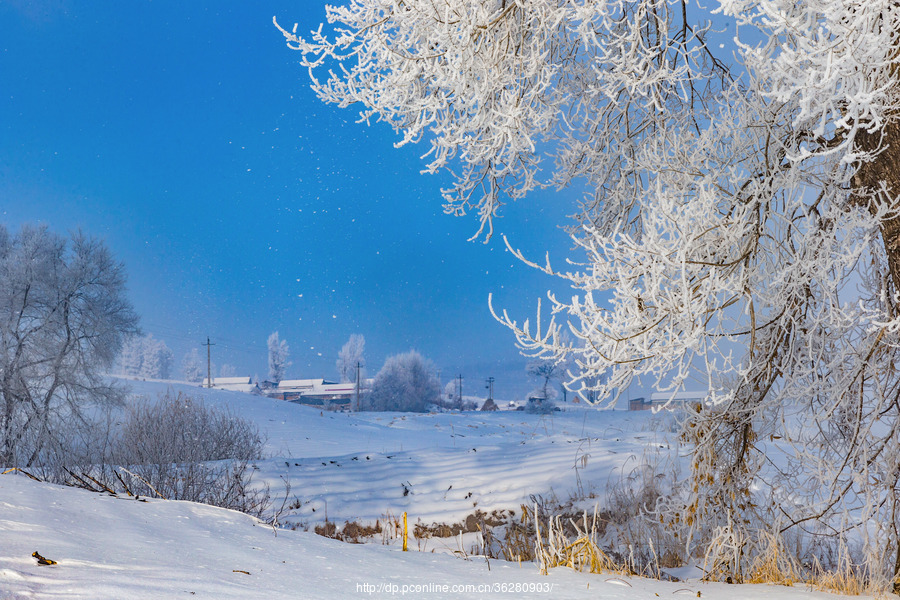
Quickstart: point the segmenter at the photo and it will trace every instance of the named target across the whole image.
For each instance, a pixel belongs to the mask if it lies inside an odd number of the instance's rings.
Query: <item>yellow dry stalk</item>
[[[625,565],[618,565],[613,559],[597,546],[593,539],[593,535],[585,533],[574,523],[576,530],[582,535],[570,543],[566,538],[560,518],[556,517],[549,520],[547,528],[547,544],[545,548],[538,529],[536,544],[540,555],[541,572],[545,574],[550,568],[559,567],[567,567],[580,572],[587,571],[594,574],[613,572],[619,574],[630,574],[630,569]],[[585,525],[589,521],[585,513]]]
[[[627,570],[624,566],[618,565],[603,551],[598,547],[592,541],[581,537],[583,554],[587,555],[588,560],[586,561],[589,565],[589,572],[596,574],[603,572],[615,572],[623,575]]]
[[[763,550],[755,559],[750,568],[750,575],[746,583],[768,583],[788,586],[792,586],[796,581],[801,581],[800,568],[795,559],[786,548],[782,537],[773,533],[764,532],[760,534]]]
[[[831,571],[825,571],[816,558],[814,569],[814,575],[807,583],[816,589],[848,595],[860,595],[869,591],[866,583],[857,570],[853,568],[852,564],[846,549],[842,547],[838,568]]]
[[[505,539],[500,540],[500,551],[506,560],[512,562],[532,561],[535,557],[533,540],[520,529],[511,529]]]
[[[820,574],[813,579],[810,583],[814,588],[824,591],[834,592],[845,595],[861,595],[867,591],[867,586],[856,575],[847,573],[842,571],[833,571]]]
[[[548,570],[545,553],[541,536],[539,519],[537,517],[538,513],[537,506],[535,503],[534,515],[536,547],[536,554],[540,563],[540,572],[543,576],[548,574]]]

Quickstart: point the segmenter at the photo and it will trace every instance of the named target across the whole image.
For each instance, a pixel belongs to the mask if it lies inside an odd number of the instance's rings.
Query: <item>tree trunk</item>
[[[872,134],[861,132],[857,137],[857,148],[867,152],[877,152],[870,161],[860,164],[852,180],[854,189],[851,201],[866,207],[874,214],[878,214],[887,206],[887,215],[881,218],[880,229],[890,276],[884,284],[887,288],[885,292],[891,317],[900,315],[900,302],[897,295],[900,290],[900,122],[893,114],[881,130]],[[893,504],[895,508],[894,524],[896,551],[894,563],[894,594],[900,590],[900,540],[897,536],[897,525],[896,506],[899,501],[895,482]]]
[[[893,297],[900,288],[900,201],[900,121],[891,117],[883,129],[872,134],[862,131],[857,135],[857,148],[867,152],[877,152],[872,159],[859,165],[852,182],[854,189],[852,201],[869,209],[873,214],[879,212],[885,203],[889,203],[890,213],[881,222],[880,227],[892,284],[888,297]],[[872,194],[881,189],[882,184],[885,189],[885,194]]]

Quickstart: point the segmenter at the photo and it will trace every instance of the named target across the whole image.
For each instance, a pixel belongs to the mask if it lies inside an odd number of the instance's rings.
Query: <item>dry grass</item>
[[[796,559],[787,549],[783,537],[772,533],[764,532],[760,536],[759,544],[760,552],[752,562],[746,579],[746,583],[767,583],[790,586],[798,582],[803,581],[802,570]]]
[[[316,525],[314,529],[315,533],[321,536],[339,540],[349,543],[361,543],[365,540],[383,532],[380,521],[376,521],[375,525],[363,525],[357,522],[346,522],[339,530],[335,522],[327,521],[320,525]]]
[[[611,572],[628,575],[634,573],[633,565],[628,561],[618,562],[598,546],[598,530],[602,522],[596,507],[591,517],[586,511],[578,521],[557,516],[549,518],[543,532],[538,518],[534,518],[535,532],[535,554],[542,574],[548,573],[550,569],[557,567],[568,567],[580,572],[598,573]],[[567,527],[575,530],[574,541],[570,541],[566,531]],[[532,515],[539,514],[536,506]]]
[[[845,595],[856,595],[869,594],[879,597],[885,596],[886,585],[870,577],[863,566],[853,562],[850,552],[845,543],[838,541],[837,562],[830,568],[823,567],[818,558],[813,558],[811,567],[803,568],[794,553],[790,552],[782,535],[769,532],[760,532],[758,539],[751,542],[738,537],[726,528],[721,528],[708,547],[704,562],[705,580],[733,583],[770,584],[789,586],[802,584],[810,588]]]
[[[384,523],[382,530],[382,545],[391,545],[394,540],[402,539],[403,529],[401,520],[390,511],[381,516]]]
[[[465,532],[479,532],[483,535],[480,551],[484,556],[514,562],[536,562],[542,575],[559,566],[594,574],[608,573],[666,579],[664,568],[682,566],[686,561],[669,550],[657,548],[651,537],[647,537],[643,548],[636,549],[631,543],[621,544],[620,534],[610,529],[614,521],[610,512],[595,507],[592,513],[546,516],[548,507],[535,502],[533,506],[521,506],[521,517],[512,520],[513,511],[503,511],[504,521],[499,513],[479,513],[454,526],[415,526],[416,538],[426,539],[448,533],[459,538]],[[850,550],[842,542],[825,567],[818,559],[812,559],[812,565],[802,566],[782,534],[761,531],[756,539],[748,539],[743,533],[722,526],[713,531],[707,542],[701,564],[707,581],[791,586],[802,585],[812,589],[847,595],[870,594],[884,598],[893,582],[874,582],[863,566],[854,562]],[[314,527],[317,534],[357,544],[380,533],[383,543],[388,545],[402,536],[402,523],[389,512],[372,527],[348,522],[339,528],[333,521]],[[625,553],[606,550],[603,546],[628,549]]]
[[[729,528],[723,527],[717,530],[708,544],[703,563],[704,580],[733,583],[768,584],[788,586],[803,585],[813,589],[846,595],[872,594],[877,597],[886,597],[887,587],[869,577],[861,565],[854,563],[845,544],[840,544],[837,562],[832,568],[824,568],[818,560],[813,560],[813,566],[804,568],[790,550],[783,536],[777,533],[761,532],[756,540],[747,540]],[[652,542],[648,539],[650,560],[636,560],[632,548],[626,556],[603,550],[600,545],[599,531],[603,513],[595,509],[592,516],[586,512],[579,520],[557,516],[541,519],[533,518],[540,511],[536,508],[524,511],[520,527],[507,529],[508,551],[502,555],[508,560],[535,560],[543,574],[556,567],[567,567],[580,572],[637,575],[660,579],[665,578],[663,567],[675,566],[660,558]],[[531,533],[531,553],[519,532]],[[510,543],[510,534],[515,535],[514,543]]]
[[[498,544],[498,550],[494,558],[500,558],[512,562],[532,562],[535,558],[534,528],[527,523],[527,512],[523,510],[521,522],[515,523],[510,523],[506,528],[504,537],[495,537]]]
[[[846,545],[840,544],[837,563],[832,569],[823,568],[819,561],[815,560],[807,583],[815,589],[848,595],[860,595],[868,592],[879,597],[884,595],[883,586],[873,586],[862,567],[853,563]]]
[[[512,514],[509,510],[494,510],[490,514],[477,509],[474,513],[468,515],[463,521],[451,524],[439,523],[425,524],[418,521],[414,527],[414,537],[424,539],[433,537],[442,538],[456,537],[461,533],[471,533],[480,532],[484,533],[486,529],[504,524]]]

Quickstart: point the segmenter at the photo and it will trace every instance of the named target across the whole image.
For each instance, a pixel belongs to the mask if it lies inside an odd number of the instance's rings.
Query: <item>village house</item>
[[[216,377],[212,378],[212,388],[223,390],[237,391],[241,392],[250,393],[254,392],[258,388],[252,381],[250,376],[246,377]],[[204,388],[210,387],[208,378],[204,378],[202,384]]]
[[[673,394],[670,392],[658,392],[651,394],[650,399],[646,399],[643,397],[636,398],[629,400],[629,411],[649,410],[662,407],[668,403],[670,407],[680,407],[686,404],[697,403],[702,403],[707,395],[706,391],[685,391]]]
[[[271,397],[309,406],[323,407],[333,410],[348,410],[353,407],[357,393],[357,386],[355,382],[336,383],[319,378],[311,379],[283,380],[275,387],[265,390],[265,394]],[[358,393],[363,394],[371,387],[371,379],[362,382]]]

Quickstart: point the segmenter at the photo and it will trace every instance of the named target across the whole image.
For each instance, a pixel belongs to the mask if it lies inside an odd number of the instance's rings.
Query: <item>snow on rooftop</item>
[[[217,386],[230,385],[244,385],[251,384],[251,377],[247,376],[248,377],[213,377],[213,385]],[[203,384],[208,386],[208,378],[203,378]]]
[[[322,378],[316,379],[305,379],[283,380],[278,383],[278,389],[293,388],[308,388],[320,386],[326,381]]]

